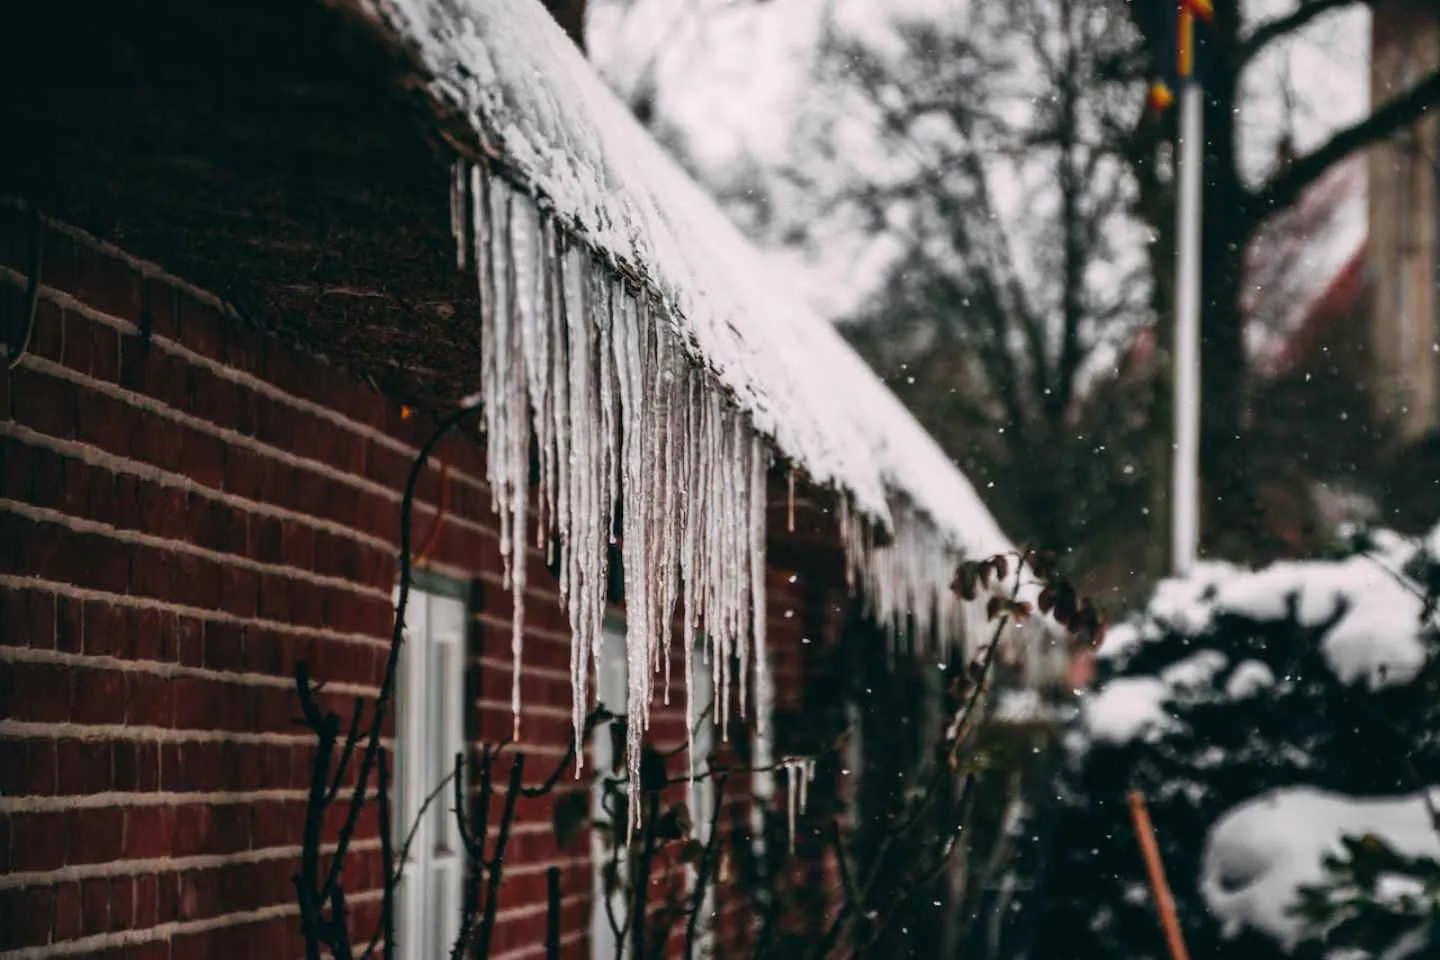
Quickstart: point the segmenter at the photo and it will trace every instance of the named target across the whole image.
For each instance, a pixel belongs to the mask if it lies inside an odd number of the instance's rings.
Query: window
[[[398,857],[411,828],[416,831],[404,864],[397,900],[397,955],[405,960],[440,960],[449,956],[451,943],[458,937],[464,860],[449,784],[416,822],[427,797],[453,772],[456,754],[465,748],[463,703],[466,605],[462,587],[427,577],[411,589],[406,611],[405,632],[395,690],[396,756],[392,781],[394,822],[392,828]]]
[[[628,669],[623,621],[607,618],[601,655],[596,666],[596,699],[614,713],[623,714],[628,706]],[[711,708],[713,693],[710,669],[704,662],[704,642],[697,636],[690,687],[695,717],[705,719],[697,724],[693,745],[697,775],[706,769],[714,748],[715,732]],[[592,831],[592,859],[594,866],[594,894],[591,923],[591,957],[605,960],[620,955],[605,904],[604,871],[612,853],[600,831]],[[592,816],[597,821],[608,822],[611,816],[602,809],[603,790],[600,779],[609,773],[615,759],[608,731],[601,729],[592,741],[595,768],[592,792]],[[707,842],[715,800],[713,781],[706,779],[696,783],[694,810],[690,811],[695,838],[702,844]],[[707,894],[698,923],[700,955],[710,955],[711,917],[714,909],[713,895]],[[628,906],[618,892],[611,900],[610,909],[619,923],[623,924]],[[692,886],[696,878],[692,867],[687,871]],[[622,855],[619,864],[623,877],[625,860]]]

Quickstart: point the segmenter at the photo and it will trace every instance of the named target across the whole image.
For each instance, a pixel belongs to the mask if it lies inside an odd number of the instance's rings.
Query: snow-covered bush
[[[1320,892],[1299,890],[1344,881],[1342,864],[1327,873],[1325,855],[1345,856],[1344,836],[1375,833],[1404,855],[1440,853],[1435,833],[1419,830],[1434,850],[1414,840],[1415,791],[1440,782],[1440,667],[1435,619],[1423,598],[1438,576],[1439,528],[1425,548],[1385,533],[1354,539],[1330,559],[1276,564],[1254,572],[1219,563],[1201,564],[1189,578],[1161,583],[1144,613],[1113,628],[1101,653],[1100,679],[1069,734],[1067,770],[1059,786],[1060,808],[1038,958],[1168,958],[1125,796],[1137,787],[1147,800],[1191,956],[1332,956],[1320,941],[1337,938],[1336,917],[1318,917]]]

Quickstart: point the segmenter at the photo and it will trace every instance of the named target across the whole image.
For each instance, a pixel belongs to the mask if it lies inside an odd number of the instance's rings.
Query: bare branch
[[[1436,71],[1359,122],[1337,133],[1315,150],[1296,159],[1292,164],[1250,195],[1245,205],[1245,213],[1257,224],[1271,213],[1288,207],[1296,201],[1302,191],[1335,164],[1357,149],[1367,146],[1420,119],[1430,110],[1440,105],[1440,71]]]
[[[1317,18],[1329,12],[1360,3],[1368,4],[1369,0],[1309,0],[1288,14],[1268,21],[1258,26],[1242,39],[1237,50],[1233,69],[1238,73],[1251,60],[1273,42],[1295,33]]]

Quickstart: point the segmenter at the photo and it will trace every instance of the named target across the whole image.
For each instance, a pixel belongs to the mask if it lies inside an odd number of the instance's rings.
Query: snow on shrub
[[[1403,853],[1421,854],[1398,812],[1394,833],[1376,826],[1384,811],[1413,810],[1416,790],[1440,782],[1440,668],[1435,618],[1422,599],[1440,577],[1436,554],[1384,532],[1353,539],[1333,557],[1248,570],[1222,563],[1201,563],[1190,577],[1162,582],[1143,613],[1112,628],[1100,655],[1100,683],[1084,700],[1068,737],[1069,761],[1061,782],[1058,842],[1048,873],[1038,957],[1167,959],[1125,796],[1140,788],[1147,800],[1192,956],[1330,956],[1322,941],[1357,943],[1356,938],[1334,937],[1337,924],[1305,913],[1320,911],[1321,890],[1335,888],[1349,828],[1377,835]],[[1440,548],[1440,528],[1427,539]]]

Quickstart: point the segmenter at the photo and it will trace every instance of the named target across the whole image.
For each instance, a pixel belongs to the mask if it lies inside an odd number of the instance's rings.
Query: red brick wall
[[[42,287],[30,349],[15,371],[0,371],[0,957],[91,954],[150,958],[300,956],[293,888],[311,751],[292,689],[293,666],[303,660],[328,684],[322,703],[348,716],[349,698],[377,692],[390,631],[401,491],[411,459],[431,425],[402,417],[398,403],[233,317],[214,298],[69,228],[46,228]],[[493,741],[510,732],[510,607],[478,444],[455,436],[441,448],[450,468],[447,514],[431,558],[434,571],[472,583],[478,734]],[[494,955],[516,958],[543,954],[545,869],[563,867],[565,953],[585,956],[591,880],[588,842],[560,851],[553,840],[551,798],[517,804]],[[551,576],[532,550],[526,616],[525,748],[533,779],[557,762],[570,738],[567,624]],[[0,208],[0,308],[9,340],[19,323],[29,253],[23,216]],[[367,932],[378,914],[379,850],[374,816],[361,825],[346,874],[349,901]],[[429,530],[442,494],[438,464],[422,477],[415,517],[417,538]],[[772,584],[772,631],[786,650],[793,598]],[[653,726],[657,742],[683,739],[682,697]],[[781,689],[795,681],[788,653],[776,652]],[[724,923],[738,932],[750,922],[731,902]]]

